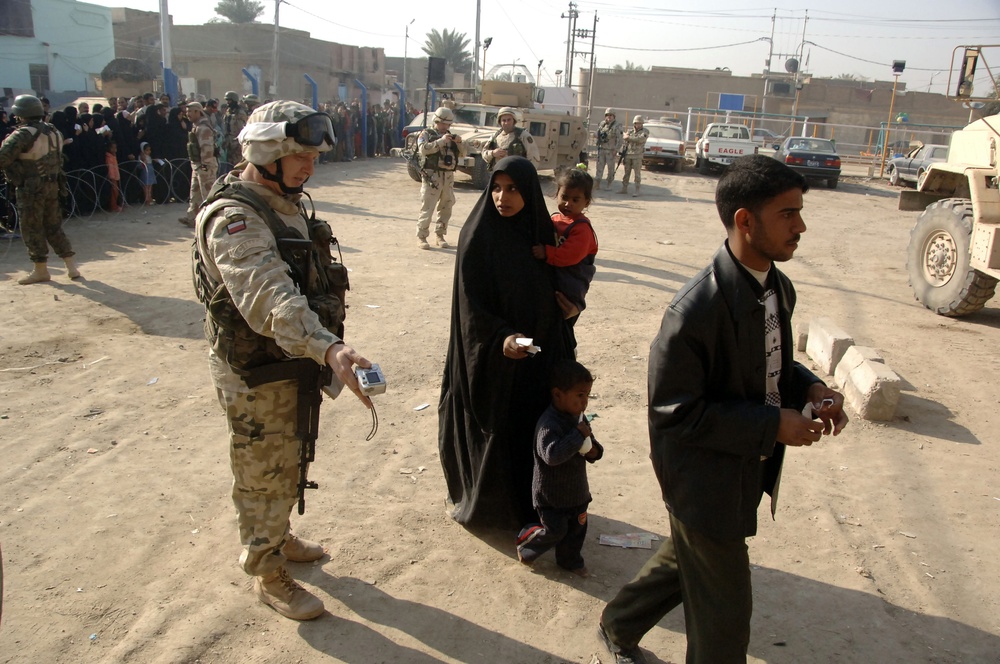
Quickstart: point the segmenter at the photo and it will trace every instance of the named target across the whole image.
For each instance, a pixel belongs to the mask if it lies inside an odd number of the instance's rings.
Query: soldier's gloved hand
[[[364,368],[370,368],[372,363],[349,346],[341,342],[330,346],[325,355],[326,364],[330,367],[341,382],[352,391],[367,408],[372,409],[373,405],[370,398],[361,392],[354,370],[354,364]]]

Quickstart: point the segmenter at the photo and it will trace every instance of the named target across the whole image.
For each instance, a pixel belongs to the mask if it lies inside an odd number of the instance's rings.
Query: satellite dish
[[[796,73],[799,67],[799,63],[797,59],[793,58],[789,58],[785,63],[785,68],[786,72],[791,73]]]
[[[985,102],[970,101],[966,101],[961,104],[964,108],[969,109],[973,109],[977,110],[982,108],[985,106]]]

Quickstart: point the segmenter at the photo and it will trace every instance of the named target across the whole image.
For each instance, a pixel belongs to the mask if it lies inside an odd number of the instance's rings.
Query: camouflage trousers
[[[612,150],[605,148],[598,148],[596,172],[595,180],[599,184],[602,178],[606,166],[607,168],[607,184],[610,185],[613,179],[616,164],[617,154]]]
[[[642,159],[642,155],[627,155],[624,160],[624,170],[623,187],[627,187],[629,183],[631,173],[634,171],[635,175],[635,183],[638,187],[641,183]]]
[[[265,575],[281,567],[286,559],[281,550],[288,536],[290,515],[297,501],[298,467],[300,443],[295,434],[297,387],[295,381],[284,381],[265,385],[245,393],[217,390],[219,400],[225,411],[230,435],[230,462],[234,479],[232,495],[237,514],[242,550],[239,561],[243,571],[252,576]]]
[[[46,263],[50,244],[58,257],[67,258],[74,255],[70,241],[62,229],[62,212],[59,200],[59,188],[57,183],[43,182],[36,186],[26,187],[18,187],[16,191],[16,201],[21,235],[32,263]]]
[[[423,174],[421,188],[421,209],[418,216],[417,231],[417,237],[425,241],[429,234],[430,217],[435,216],[435,234],[442,237],[446,234],[455,201],[453,188],[454,184],[454,171],[447,171],[436,170]]]
[[[204,163],[206,170],[200,169],[200,164],[192,163],[192,171],[189,202],[187,213],[189,219],[194,220],[199,208],[207,196],[216,179],[218,168],[218,162],[213,159]]]

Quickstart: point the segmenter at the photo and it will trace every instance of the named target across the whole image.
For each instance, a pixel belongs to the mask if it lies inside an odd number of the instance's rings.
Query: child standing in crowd
[[[142,180],[145,198],[144,205],[149,206],[155,205],[152,198],[152,187],[156,181],[155,171],[153,167],[152,152],[151,146],[146,142],[142,142],[140,146],[141,152],[140,162],[142,166]]]
[[[551,215],[556,234],[556,246],[536,244],[532,249],[534,257],[560,269],[555,270],[555,290],[561,293],[582,312],[586,306],[585,299],[596,270],[594,262],[598,247],[598,241],[590,221],[584,214],[592,201],[593,177],[578,167],[564,171],[557,179],[557,203],[559,212]],[[575,323],[578,315],[569,320],[570,325]]]
[[[112,140],[107,142],[106,147],[105,159],[107,175],[111,188],[110,200],[108,209],[113,212],[120,212],[122,208],[119,203],[120,181],[120,172],[117,157],[117,146],[116,142]]]
[[[532,499],[540,518],[540,524],[530,524],[522,529],[516,540],[518,559],[528,566],[554,546],[557,565],[581,577],[590,576],[581,553],[587,531],[587,508],[592,499],[587,478],[587,463],[593,463],[603,457],[603,448],[595,439],[584,414],[587,406],[594,379],[588,370],[576,361],[563,359],[553,367],[550,384],[552,403],[539,419],[535,429]]]

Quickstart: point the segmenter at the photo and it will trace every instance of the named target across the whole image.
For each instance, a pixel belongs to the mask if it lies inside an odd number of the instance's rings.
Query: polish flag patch
[[[228,234],[232,235],[242,231],[247,228],[245,220],[241,220],[239,221],[233,222],[227,225],[227,230]]]

